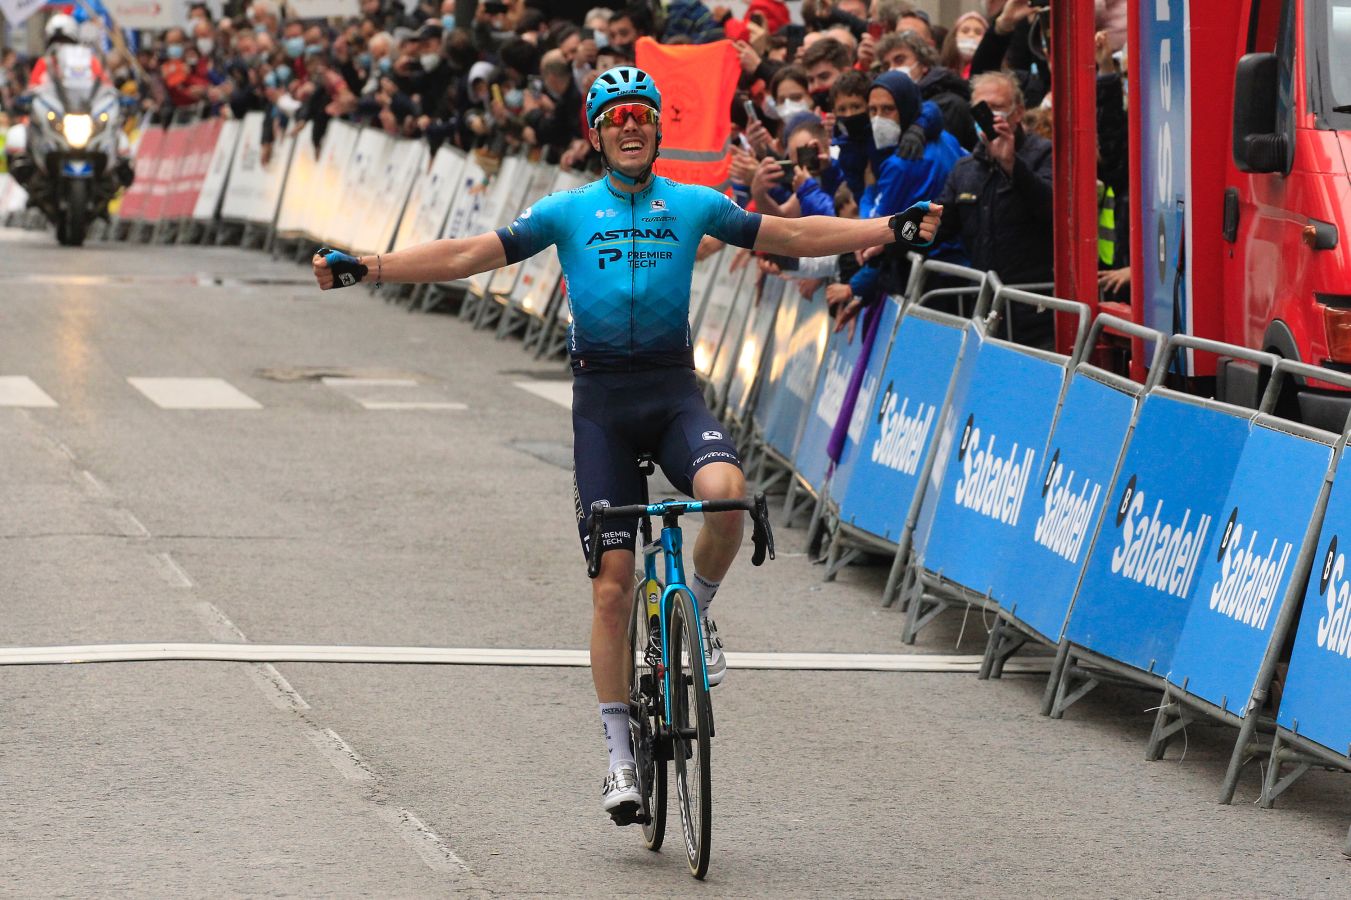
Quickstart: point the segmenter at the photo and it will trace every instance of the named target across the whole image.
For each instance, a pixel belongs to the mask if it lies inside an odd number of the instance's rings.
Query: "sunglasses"
[[[659,114],[653,107],[637,103],[629,103],[611,106],[597,115],[594,126],[598,129],[605,125],[612,125],[616,127],[622,127],[630,117],[639,125],[658,124]]]

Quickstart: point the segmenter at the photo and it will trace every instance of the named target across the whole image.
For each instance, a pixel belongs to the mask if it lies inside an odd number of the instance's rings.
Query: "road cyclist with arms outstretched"
[[[392,253],[357,257],[321,248],[312,263],[322,290],[367,281],[399,283],[453,282],[524,259],[556,244],[572,316],[568,344],[573,372],[574,498],[584,555],[590,553],[589,512],[597,500],[616,507],[646,502],[638,455],[649,452],[675,487],[701,501],[745,498],[746,484],[735,448],[705,404],[695,377],[689,322],[689,295],[696,250],[705,234],[742,248],[778,255],[814,257],[850,252],[898,240],[915,247],[927,245],[937,228],[941,207],[922,204],[889,219],[851,220],[826,217],[778,218],[746,212],[718,191],[652,175],[661,140],[661,95],[652,78],[640,69],[622,65],[599,75],[585,100],[589,139],[605,161],[606,176],[584,187],[543,197],[508,226],[462,239],[442,239]],[[629,732],[629,623],[634,586],[636,520],[605,519],[599,573],[592,583],[591,667],[610,763],[602,785],[602,806],[619,825],[632,823],[641,801]],[[704,623],[704,653],[709,685],[720,683],[727,667],[708,606],[742,545],[744,511],[708,512],[694,545],[691,587]]]

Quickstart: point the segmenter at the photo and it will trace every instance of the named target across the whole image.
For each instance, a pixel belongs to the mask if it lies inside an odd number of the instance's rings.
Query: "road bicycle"
[[[647,849],[659,851],[665,835],[667,804],[667,762],[674,763],[676,796],[690,873],[702,880],[709,866],[712,810],[710,747],[714,726],[702,641],[703,627],[697,604],[685,580],[681,515],[741,510],[750,513],[753,524],[753,566],[776,554],[764,494],[749,499],[708,501],[664,501],[612,508],[599,501],[591,507],[589,575],[599,575],[603,522],[608,518],[640,518],[643,562],[638,578],[628,632],[632,658],[630,677],[630,728],[642,802],[636,820],[640,824]],[[645,477],[653,472],[651,457],[641,456],[638,464]],[[661,517],[661,537],[653,540],[651,518]],[[664,581],[658,577],[658,555],[664,559]]]

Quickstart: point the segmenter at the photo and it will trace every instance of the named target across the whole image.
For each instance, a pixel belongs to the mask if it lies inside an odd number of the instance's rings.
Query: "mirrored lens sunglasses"
[[[621,128],[631,116],[638,125],[657,124],[659,117],[657,110],[644,104],[634,103],[613,105],[597,115],[594,126],[598,129],[605,125],[612,125]]]

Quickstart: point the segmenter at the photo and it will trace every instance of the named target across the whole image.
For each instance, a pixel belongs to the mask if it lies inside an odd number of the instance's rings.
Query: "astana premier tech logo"
[[[1137,475],[1131,474],[1116,511],[1116,526],[1121,529],[1120,544],[1112,550],[1110,570],[1114,574],[1180,599],[1188,598],[1196,567],[1213,517],[1202,513],[1191,528],[1194,512],[1188,507],[1183,509],[1180,521],[1174,508],[1166,507],[1163,498],[1157,500],[1150,514],[1142,516],[1148,501],[1145,490],[1137,485]]]
[[[1272,610],[1279,598],[1278,592],[1293,551],[1292,544],[1273,537],[1264,553],[1258,529],[1247,529],[1245,546],[1245,526],[1239,519],[1239,508],[1234,506],[1222,536],[1217,560],[1222,566],[1209,592],[1209,608],[1253,628],[1265,630]]]
[[[1351,586],[1344,580],[1346,564],[1345,553],[1338,553],[1338,535],[1331,538],[1325,557],[1320,579],[1320,595],[1325,598],[1325,611],[1318,621],[1316,638],[1319,647],[1341,656],[1351,658]]]
[[[1017,526],[1036,452],[1030,447],[1021,451],[1018,443],[1014,442],[1006,454],[999,448],[997,435],[991,432],[986,439],[971,413],[966,423],[958,449],[958,459],[962,465],[962,475],[956,485],[954,499],[958,505],[1005,525]]]

